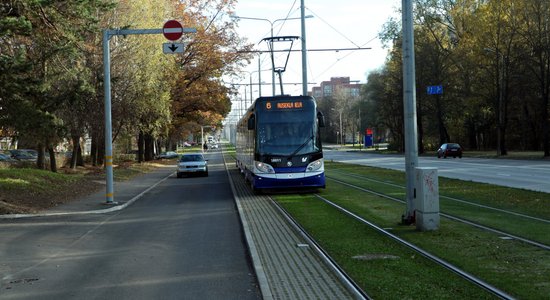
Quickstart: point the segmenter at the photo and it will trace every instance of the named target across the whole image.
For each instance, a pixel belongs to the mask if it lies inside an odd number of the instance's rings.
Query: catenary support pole
[[[302,84],[303,88],[302,95],[307,97],[308,91],[307,67],[307,56],[306,39],[305,16],[305,8],[304,1],[306,0],[301,0],[301,43],[302,65]]]
[[[415,207],[414,203],[415,185],[415,168],[418,167],[418,152],[417,129],[416,102],[415,70],[414,47],[413,10],[413,0],[402,0],[403,48],[403,89],[405,140],[406,201],[406,210],[402,218],[403,223],[410,224],[414,222],[414,217]]]

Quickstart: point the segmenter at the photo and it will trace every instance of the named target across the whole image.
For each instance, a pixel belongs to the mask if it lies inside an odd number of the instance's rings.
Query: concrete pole
[[[203,126],[201,126],[201,149],[203,150],[201,150],[204,154],[204,135]]]
[[[307,69],[307,58],[306,39],[305,16],[305,9],[304,0],[301,0],[301,44],[302,66],[302,81],[303,89],[302,94],[303,96],[307,96],[308,92],[308,88]]]
[[[109,41],[111,36],[109,30],[103,30],[103,53],[104,75],[104,104],[105,126],[105,161],[106,183],[106,204],[116,204],[114,201],[113,168],[112,140],[111,105],[111,96],[110,73],[110,48]]]
[[[258,54],[258,79],[259,93],[259,97],[263,96],[262,95],[261,90],[261,65],[260,54]]]
[[[340,136],[340,143],[343,147],[344,144],[343,139],[344,132],[343,134],[342,114],[342,110],[340,110],[339,114]]]
[[[272,67],[272,96],[274,96],[276,95],[275,86],[275,72],[274,65],[275,67],[274,60],[274,55],[275,54],[271,53]],[[271,25],[271,38],[273,38],[273,22],[269,21]],[[273,40],[270,40],[271,45],[270,46],[273,51]]]
[[[413,10],[413,0],[402,0],[403,48],[403,89],[405,140],[406,200],[406,210],[402,218],[403,224],[410,224],[414,222],[415,204],[414,198],[415,192],[415,168],[418,167],[418,152],[417,129],[416,102],[415,70],[414,47]]]
[[[253,99],[252,77],[252,73],[250,73],[249,76],[250,92],[250,102],[252,105]],[[247,106],[246,108],[248,108]]]
[[[244,85],[244,108],[242,109],[246,110],[247,106],[247,87],[248,86]]]

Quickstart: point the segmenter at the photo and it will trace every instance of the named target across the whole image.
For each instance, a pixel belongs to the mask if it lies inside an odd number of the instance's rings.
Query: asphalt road
[[[211,153],[207,155],[210,166],[210,176],[178,179],[173,175],[125,209],[109,214],[6,220],[0,220],[0,299],[261,299],[254,272],[249,260],[227,175],[219,153]]]
[[[542,160],[517,160],[499,159],[455,158],[439,159],[436,157],[419,157],[419,167],[434,167],[438,169],[439,176],[444,177],[472,181],[545,192],[550,194],[550,161]],[[334,150],[324,150],[324,159],[337,161],[405,171],[405,160],[403,155],[387,155],[362,152],[350,152]]]

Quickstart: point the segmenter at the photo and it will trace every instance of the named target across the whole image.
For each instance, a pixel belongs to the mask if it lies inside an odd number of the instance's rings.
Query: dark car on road
[[[30,150],[26,149],[11,149],[13,150],[8,150],[8,151],[13,159],[20,161],[36,161],[37,157],[37,154],[35,157],[35,153]]]
[[[157,157],[160,159],[170,159],[177,158],[179,156],[176,152],[172,151],[169,151],[165,152],[161,152],[159,156]]]
[[[11,163],[15,163],[16,161],[15,159],[11,158],[11,156],[7,154],[0,153],[0,162]]]
[[[437,157],[440,158],[442,157],[445,158],[452,156],[454,158],[458,157],[462,159],[463,151],[463,150],[461,146],[457,143],[446,143],[441,145],[439,149],[437,151]]]

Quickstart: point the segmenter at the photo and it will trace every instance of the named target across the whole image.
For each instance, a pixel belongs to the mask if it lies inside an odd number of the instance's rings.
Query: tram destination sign
[[[268,111],[271,110],[287,110],[302,109],[303,107],[303,102],[301,101],[283,101],[281,102],[276,102],[274,103],[270,102],[266,102],[265,107]]]

